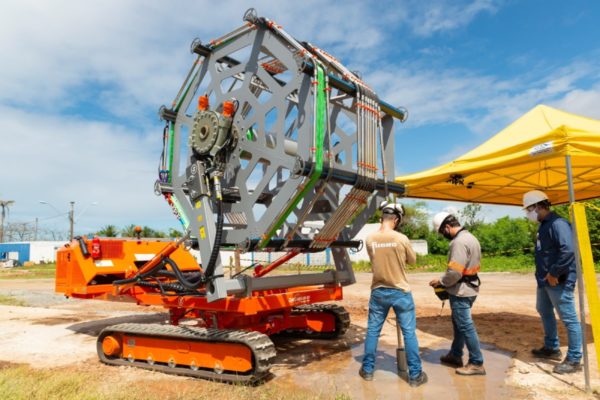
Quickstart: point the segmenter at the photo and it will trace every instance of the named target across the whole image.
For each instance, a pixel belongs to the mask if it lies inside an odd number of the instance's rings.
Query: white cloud
[[[574,89],[566,93],[564,97],[549,104],[555,107],[573,113],[586,116],[591,118],[600,119],[600,82],[587,90],[581,89]]]
[[[4,5],[0,20],[0,48],[4,54],[10,54],[10,61],[0,64],[0,102],[40,108],[62,109],[94,93],[86,93],[88,84],[99,85],[101,98],[107,100],[99,105],[117,113],[121,106],[134,104],[137,110],[155,107],[171,99],[192,59],[188,50],[193,37],[200,36],[205,42],[242,25],[242,15],[248,6],[244,1],[227,2],[216,9],[211,1],[172,4],[140,1],[107,1],[93,4],[79,1],[58,0],[53,2],[30,2],[14,1]],[[323,5],[315,1],[290,3],[259,1],[256,7],[261,15],[268,15],[302,39],[309,39],[320,46],[331,46],[346,51],[375,46],[382,39],[382,29],[372,20],[358,31],[354,26],[363,17],[369,15],[369,7],[361,2],[349,2],[345,8],[329,3]]]
[[[5,55],[10,55],[10,61],[0,64],[0,103],[60,110],[99,93],[90,92],[88,85],[98,85],[101,98],[107,101],[97,105],[120,115],[129,110],[143,111],[169,101],[192,60],[187,48],[196,35],[206,42],[241,25],[243,12],[248,8],[247,2],[240,0],[227,2],[215,7],[212,1],[190,1],[173,4],[135,0],[113,0],[91,3],[69,0],[58,0],[51,2],[10,0],[5,2],[0,17],[0,48]],[[385,2],[376,5],[356,0],[342,3],[311,0],[302,2],[277,2],[262,0],[254,2],[259,15],[271,18],[301,40],[308,40],[342,58],[360,59],[367,55],[375,59],[386,47],[380,45],[391,36],[396,28],[409,25],[420,32],[422,24],[413,24],[414,18],[424,13],[436,30],[449,30],[469,22],[479,11],[493,8],[485,1],[478,1],[466,5],[458,18],[458,7],[439,3],[426,8],[410,3]]]
[[[422,36],[429,36],[441,32],[450,31],[468,25],[475,17],[481,13],[494,13],[499,6],[497,1],[489,0],[476,0],[471,2],[452,2],[438,1],[416,2],[415,12],[410,19],[411,26],[416,34]]]
[[[50,208],[39,204],[39,200],[48,201],[60,211],[66,212],[70,201],[76,201],[76,216],[86,206],[95,201],[100,204],[96,207],[90,207],[81,218],[82,225],[77,227],[83,231],[108,224],[137,223],[143,225],[161,224],[176,227],[176,223],[167,204],[161,199],[153,195],[153,188],[160,151],[160,129],[156,134],[149,129],[130,131],[118,125],[43,115],[1,107],[0,133],[3,146],[1,180],[2,196],[16,201],[11,210],[12,218],[31,221],[36,217],[48,217],[57,213]],[[47,223],[61,224],[66,229],[66,219],[53,219]]]
[[[419,62],[409,62],[399,66],[387,65],[378,70],[374,70],[366,76],[366,80],[379,92],[380,96],[392,104],[406,106],[410,112],[407,126],[421,126],[429,124],[463,124],[466,130],[485,137],[490,137],[539,103],[552,104],[571,112],[586,111],[581,113],[590,116],[598,115],[598,111],[593,109],[600,87],[600,77],[597,73],[600,63],[576,59],[566,65],[554,69],[550,66],[532,68],[526,74],[504,79],[463,69],[426,66]],[[589,90],[579,90],[580,81],[586,79],[599,82]]]

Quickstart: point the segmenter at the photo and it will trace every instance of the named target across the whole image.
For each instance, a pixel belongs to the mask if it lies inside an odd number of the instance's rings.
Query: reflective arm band
[[[463,275],[464,276],[470,276],[477,275],[480,270],[480,266],[478,265],[464,270]]]
[[[454,261],[450,261],[448,264],[448,269],[455,271],[462,275],[464,274],[465,268],[464,266]]]

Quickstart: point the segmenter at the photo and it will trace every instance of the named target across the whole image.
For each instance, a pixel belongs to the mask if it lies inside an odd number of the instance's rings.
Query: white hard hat
[[[538,190],[533,190],[528,192],[523,195],[523,209],[525,209],[530,206],[538,203],[548,199],[547,195],[543,192]]]
[[[400,218],[402,218],[404,214],[404,209],[401,203],[394,203],[386,201],[385,201],[380,204],[380,209],[382,213],[395,214]]]
[[[439,232],[439,230],[442,224],[447,217],[451,215],[450,213],[444,211],[437,213],[433,218],[432,222],[433,224],[433,228],[435,232]]]

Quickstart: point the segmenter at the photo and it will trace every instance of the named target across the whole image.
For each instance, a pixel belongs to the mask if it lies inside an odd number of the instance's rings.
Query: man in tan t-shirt
[[[407,264],[416,264],[416,257],[409,240],[405,235],[396,230],[402,219],[404,213],[402,205],[384,202],[381,207],[382,213],[381,226],[379,230],[369,235],[366,240],[366,246],[371,261],[373,276],[369,306],[369,310],[367,334],[365,341],[365,353],[359,375],[366,380],[372,380],[378,341],[381,330],[390,308],[394,309],[397,318],[397,322],[401,328],[405,343],[405,350],[409,372],[409,385],[414,386],[419,386],[427,382],[427,375],[422,370],[418,341],[416,335],[416,316],[414,302],[406,276],[405,268]]]

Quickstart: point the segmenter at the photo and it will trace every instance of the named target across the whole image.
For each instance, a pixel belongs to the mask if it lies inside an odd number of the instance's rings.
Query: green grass
[[[484,256],[481,264],[482,272],[508,272],[529,273],[535,271],[533,256],[524,255],[506,256]],[[408,272],[412,273],[425,272],[442,272],[446,270],[447,260],[447,255],[430,255],[422,256],[418,255],[416,266],[408,266]],[[333,268],[333,266],[303,266],[291,265],[280,268],[286,271],[294,271],[299,270],[303,272],[308,271],[320,271]],[[355,272],[371,272],[371,265],[369,261],[360,261],[351,263]]]
[[[533,256],[527,255],[501,256],[489,256],[483,255],[481,262],[481,272],[506,272],[529,273],[535,271],[535,266]],[[417,257],[417,265],[408,269],[413,272],[442,272],[446,270],[447,262],[447,255],[427,255]]]
[[[25,266],[10,268],[4,268],[0,269],[0,279],[38,279],[55,278],[56,263],[50,263],[48,264],[37,264],[32,266],[26,267]]]
[[[120,372],[116,367],[103,369],[103,373],[83,371],[76,371],[60,368],[49,370],[40,370],[21,365],[0,364],[0,399],[25,400],[140,400],[200,399],[221,400],[234,398],[238,400],[307,400],[326,399],[345,400],[351,398],[345,394],[325,395],[304,390],[294,391],[285,386],[274,384],[258,386],[229,385],[201,380],[173,378],[166,375],[162,377],[155,376],[149,380],[142,378],[124,380],[119,378]]]
[[[26,303],[23,301],[11,296],[1,295],[0,293],[0,305],[19,306],[26,306]]]
[[[92,391],[88,390],[87,385],[87,377],[82,374],[75,374],[57,373],[49,371],[40,371],[21,366],[16,367],[6,367],[0,370],[0,398],[18,400],[26,400],[31,399],[35,400],[56,399],[81,399],[88,400],[103,399]]]

